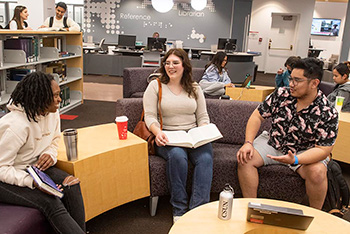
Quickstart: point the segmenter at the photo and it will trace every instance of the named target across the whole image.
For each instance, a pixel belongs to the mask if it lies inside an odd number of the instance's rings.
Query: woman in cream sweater
[[[169,189],[171,194],[171,202],[173,209],[174,222],[187,211],[205,203],[209,202],[212,177],[213,156],[212,145],[209,143],[195,149],[172,146],[167,146],[168,139],[161,129],[158,119],[157,111],[158,99],[158,84],[156,80],[153,80],[146,89],[143,99],[143,103],[145,112],[145,121],[147,126],[156,137],[155,142],[156,155],[163,157],[167,162],[167,173]],[[170,49],[162,60],[161,66],[159,70],[161,74],[160,79],[162,86],[162,92],[161,111],[163,119],[163,130],[183,130],[187,131],[195,127],[205,125],[209,123],[209,118],[203,93],[198,84],[193,81],[191,64],[186,52],[181,49]],[[194,165],[194,169],[192,193],[189,200],[186,190],[186,184],[188,168],[188,160]]]

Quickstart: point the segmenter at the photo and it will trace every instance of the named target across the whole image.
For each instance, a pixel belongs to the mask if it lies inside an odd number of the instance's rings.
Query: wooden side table
[[[349,147],[350,131],[350,113],[341,112],[339,115],[339,120],[338,133],[336,141],[334,147],[332,151],[333,159],[347,163],[350,163],[350,151]]]
[[[218,201],[212,202],[198,207],[188,212],[177,221],[172,227],[169,234],[174,234],[199,233],[203,234],[210,233],[230,234],[235,233],[266,234],[274,233],[275,234],[314,233],[348,233],[350,229],[350,222],[337,217],[325,212],[312,208],[294,203],[276,200],[266,199],[238,198],[234,198],[233,203],[232,216],[230,220],[225,221],[218,218]],[[305,215],[313,216],[314,218],[307,230],[304,231],[300,230],[281,227],[263,224],[257,224],[246,221],[248,202],[252,202],[298,209],[302,209]]]
[[[116,123],[101,125],[78,129],[78,159],[75,161],[67,161],[65,146],[62,135],[58,151],[58,156],[57,167],[79,178],[81,182],[81,188],[85,207],[86,221],[98,215],[115,207],[150,195],[149,178],[149,167],[147,147],[147,142],[129,132],[127,140],[119,140]]]
[[[264,101],[267,96],[275,90],[275,88],[274,87],[264,86],[251,86],[252,88],[247,89],[249,88],[232,87],[228,87],[226,88],[226,92],[225,94],[229,96],[234,100],[254,101],[260,102]]]

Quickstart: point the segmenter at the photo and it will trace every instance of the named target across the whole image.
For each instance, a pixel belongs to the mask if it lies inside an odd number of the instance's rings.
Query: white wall
[[[321,52],[320,57],[328,59],[332,54],[340,54],[341,46],[341,41],[343,36],[347,7],[347,3],[335,2],[316,2],[313,17],[316,18],[330,18],[341,19],[341,23],[338,37],[321,36],[317,36],[311,35],[312,45],[316,48],[325,49]]]
[[[27,21],[29,25],[32,29],[36,29],[40,26],[41,26],[45,19],[50,15],[54,15],[55,13],[54,8],[55,4],[55,0],[34,0],[36,1],[30,0],[18,0],[17,2],[19,6],[20,5],[26,6],[28,10],[29,16]]]
[[[265,57],[267,53],[269,31],[271,26],[271,13],[282,13],[299,14],[299,24],[296,33],[296,38],[298,39],[295,46],[295,54],[303,57],[307,56],[311,26],[315,4],[315,0],[253,0],[252,9],[252,13],[250,31],[254,31],[258,32],[257,38],[258,36],[264,40],[260,43],[257,39],[250,37],[248,44],[248,48],[252,51],[258,51],[262,53],[262,56],[256,57],[253,60],[259,65],[258,70],[261,71],[265,71]],[[285,61],[285,58],[281,58],[280,64],[283,65]]]

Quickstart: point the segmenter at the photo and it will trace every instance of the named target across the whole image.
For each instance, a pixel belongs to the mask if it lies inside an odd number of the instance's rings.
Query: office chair
[[[108,52],[103,48],[105,40],[105,38],[102,38],[99,44],[98,49],[99,47],[98,53],[104,54]]]
[[[161,60],[160,53],[162,52],[156,51],[144,51],[142,57],[141,55],[142,61],[141,66],[144,67],[159,67],[161,62]]]

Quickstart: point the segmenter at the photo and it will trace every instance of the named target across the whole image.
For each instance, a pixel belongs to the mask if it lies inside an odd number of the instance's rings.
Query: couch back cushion
[[[126,98],[134,97],[138,97],[142,96],[142,94],[146,89],[148,85],[147,79],[151,73],[154,73],[157,68],[151,67],[131,67],[129,68],[125,68],[123,72],[123,97]],[[193,78],[196,82],[200,81],[202,77],[204,72],[204,68],[193,68],[192,73],[193,74]]]
[[[216,142],[235,144],[244,144],[246,125],[251,113],[255,110],[259,103],[257,102],[240,101],[230,100],[206,99],[208,112],[211,122],[217,125],[223,136],[223,137]],[[128,125],[128,130],[132,132],[137,123],[140,119],[143,107],[141,98],[129,98],[118,100],[116,104],[116,116],[125,115],[129,118]],[[263,130],[268,130],[270,127],[270,121],[265,121],[262,126],[259,133]]]

